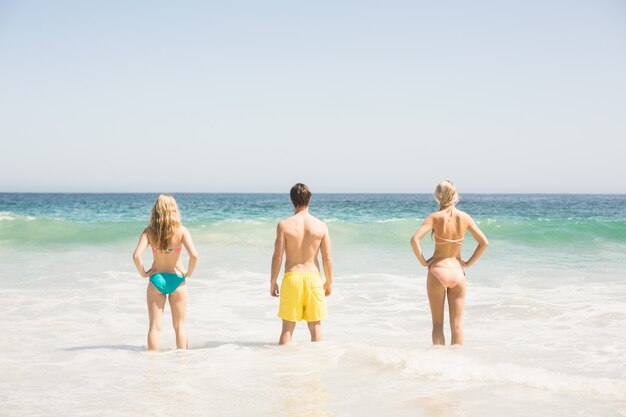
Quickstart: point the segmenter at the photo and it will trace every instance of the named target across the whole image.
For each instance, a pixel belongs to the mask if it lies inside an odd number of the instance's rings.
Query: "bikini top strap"
[[[439,243],[453,243],[462,244],[463,240],[464,242],[464,237],[463,237],[459,239],[446,239],[441,237],[436,234],[434,234],[435,241],[439,240]]]
[[[181,252],[182,248],[182,244],[180,247],[167,249],[163,250],[160,250],[153,247],[152,248],[153,253],[177,253]]]

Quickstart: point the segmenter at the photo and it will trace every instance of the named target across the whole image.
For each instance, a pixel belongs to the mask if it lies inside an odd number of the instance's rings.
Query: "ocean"
[[[140,234],[146,226],[156,194],[0,194],[0,378],[0,416],[306,416],[626,416],[626,195],[521,195],[463,194],[457,208],[470,213],[491,243],[479,262],[467,271],[467,294],[464,318],[465,347],[431,347],[431,323],[425,284],[426,272],[415,259],[408,241],[426,216],[438,208],[430,194],[314,194],[310,212],[329,223],[335,272],[332,296],[328,298],[328,318],[322,325],[326,341],[311,345],[305,323],[297,324],[292,345],[278,347],[277,299],[269,297],[269,271],[277,220],[293,213],[288,194],[175,194],[184,224],[189,228],[201,258],[195,274],[188,281],[188,330],[190,351],[176,351],[169,307],[165,311],[160,353],[146,353],[147,313],[145,302],[146,280],[138,275],[130,258]],[[467,260],[476,244],[468,233],[461,252]],[[432,252],[433,242],[428,236],[421,242],[426,254]],[[149,266],[151,254],[147,253],[143,263]]]

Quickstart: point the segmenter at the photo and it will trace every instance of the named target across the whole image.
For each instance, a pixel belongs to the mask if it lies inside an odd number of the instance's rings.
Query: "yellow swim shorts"
[[[319,272],[286,272],[281,283],[280,292],[280,300],[278,316],[285,320],[294,322],[304,320],[308,322],[319,321],[326,318],[327,313],[326,308],[325,292],[323,286],[322,279]]]

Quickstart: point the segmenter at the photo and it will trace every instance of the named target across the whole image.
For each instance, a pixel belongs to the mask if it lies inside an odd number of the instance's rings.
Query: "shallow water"
[[[430,318],[425,288],[425,272],[414,259],[407,241],[433,204],[428,196],[318,196],[311,211],[330,221],[336,275],[333,295],[328,299],[329,317],[323,324],[326,342],[310,345],[305,324],[298,325],[292,346],[276,347],[281,321],[276,318],[277,300],[269,296],[268,273],[276,219],[288,214],[286,196],[266,195],[231,196],[177,195],[185,223],[189,225],[201,255],[198,271],[188,282],[190,351],[176,351],[167,307],[160,354],[145,352],[147,321],[145,302],[146,281],[135,273],[130,257],[154,196],[15,195],[0,194],[0,285],[0,333],[0,400],[3,405],[0,415],[15,416],[49,415],[332,416],[473,416],[582,415],[623,416],[626,409],[626,299],[624,211],[626,197],[568,196],[466,196],[460,208],[472,213],[491,240],[489,251],[468,273],[468,291],[464,320],[466,345],[462,348],[434,348],[430,346]],[[362,216],[356,209],[340,210],[347,204],[363,206]],[[470,238],[463,248],[466,257],[472,249]],[[230,210],[214,208],[229,200]]]

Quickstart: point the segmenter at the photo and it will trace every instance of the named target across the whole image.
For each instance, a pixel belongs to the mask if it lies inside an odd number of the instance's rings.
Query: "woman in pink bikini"
[[[439,204],[439,211],[429,215],[412,237],[411,245],[415,254],[421,265],[428,267],[427,284],[427,290],[433,323],[432,340],[434,345],[445,345],[445,339],[443,329],[445,300],[447,295],[449,308],[450,322],[452,337],[451,344],[463,345],[462,315],[465,297],[465,269],[474,264],[483,253],[488,246],[488,241],[475,222],[468,214],[458,210],[455,206],[459,198],[453,183],[449,181],[442,181],[436,188],[434,196]],[[461,248],[467,229],[471,234],[478,244],[471,257],[466,261],[461,260]],[[435,244],[435,248],[433,256],[425,260],[419,242],[430,231]]]

